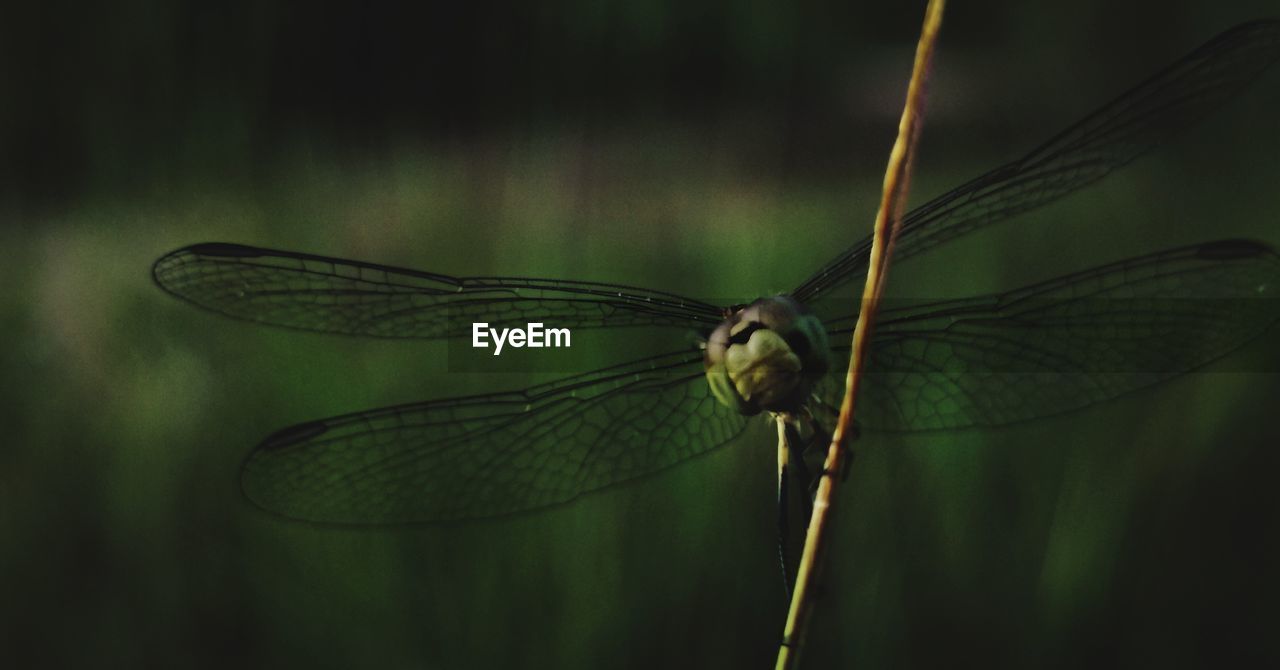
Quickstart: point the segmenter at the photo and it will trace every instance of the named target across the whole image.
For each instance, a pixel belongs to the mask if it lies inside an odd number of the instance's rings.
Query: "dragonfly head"
[[[798,410],[809,396],[814,385],[829,368],[829,349],[825,329],[819,320],[803,305],[789,296],[781,295],[762,299],[736,309],[711,333],[707,343],[704,360],[707,379],[713,393],[721,403],[745,415],[753,415],[765,410],[782,412]]]

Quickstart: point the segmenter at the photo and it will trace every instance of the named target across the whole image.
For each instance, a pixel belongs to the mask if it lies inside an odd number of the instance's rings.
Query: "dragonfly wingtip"
[[[259,445],[259,449],[265,451],[277,451],[307,441],[324,433],[328,430],[328,426],[322,421],[313,421],[294,425],[277,431],[267,436]]]
[[[252,257],[262,255],[262,250],[252,247],[234,243],[216,242],[209,242],[190,245],[183,250],[203,256],[238,257]]]

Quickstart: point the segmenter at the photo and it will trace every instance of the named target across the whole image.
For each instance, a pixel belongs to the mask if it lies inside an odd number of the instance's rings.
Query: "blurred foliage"
[[[444,9],[234,2],[203,5],[136,0],[128,3],[29,3],[5,7],[0,25],[0,281],[2,410],[8,437],[0,451],[0,568],[6,595],[0,613],[4,653],[20,665],[424,667],[758,667],[770,665],[785,607],[774,555],[772,431],[763,422],[736,443],[658,476],[535,515],[436,528],[339,530],[282,522],[244,504],[236,489],[239,460],[266,433],[285,424],[360,408],[528,384],[527,377],[447,373],[442,343],[362,341],[257,328],[198,312],[161,294],[146,274],[153,259],[180,244],[222,239],[457,273],[562,276],[651,286],[701,296],[748,296],[786,289],[868,227],[921,12],[909,3],[518,3]],[[810,666],[929,666],[964,658],[1004,667],[1108,663],[1198,667],[1259,653],[1277,661],[1276,419],[1276,374],[1202,373],[1084,412],[995,431],[864,438],[850,481],[807,659]],[[915,188],[917,202],[1022,151],[1220,30],[1273,8],[1266,3],[988,3],[955,4],[946,21]],[[1279,245],[1280,72],[1273,72],[1245,98],[1171,148],[1046,211],[893,269],[891,287],[902,295],[948,297],[1014,286],[1139,253],[1205,239],[1249,235]],[[1276,370],[1274,336],[1236,355],[1229,369]]]

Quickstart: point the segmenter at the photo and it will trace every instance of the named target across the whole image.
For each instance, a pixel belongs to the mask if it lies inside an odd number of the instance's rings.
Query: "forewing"
[[[887,310],[878,318],[856,419],[868,428],[898,431],[925,430],[1008,424],[1082,408],[1193,370],[1249,342],[1280,320],[1280,258],[1267,246],[1251,241],[1222,241],[1143,256],[998,295]],[[837,407],[843,390],[844,368],[826,378],[819,392],[825,401]],[[853,317],[832,323],[832,342],[849,342]],[[848,344],[837,348],[837,360],[848,360]]]
[[[586,493],[661,470],[727,442],[744,428],[745,418],[721,406],[710,394],[703,375],[701,353],[679,352],[572,377],[521,391],[438,400],[356,413],[297,425],[271,435],[253,451],[242,468],[242,490],[256,505],[290,518],[339,524],[398,524],[431,522],[508,514],[565,502]]]
[[[719,308],[672,294],[633,287],[589,282],[502,277],[461,278],[369,263],[222,243],[205,243],[182,248],[160,258],[153,267],[154,280],[169,293],[200,307],[242,320],[313,331],[392,338],[469,337],[472,322],[488,322],[492,328],[523,327],[532,321],[572,329],[624,326],[711,327],[721,320]]]
[[[1236,96],[1280,56],[1280,21],[1256,21],[1226,31],[1141,84],[1097,110],[1020,159],[997,168],[934,199],[904,216],[893,257],[898,261],[972,231],[1047,204],[1100,179],[1172,137]],[[791,293],[824,318],[841,315],[852,301],[847,282],[864,277],[872,238],[867,237],[832,260]]]

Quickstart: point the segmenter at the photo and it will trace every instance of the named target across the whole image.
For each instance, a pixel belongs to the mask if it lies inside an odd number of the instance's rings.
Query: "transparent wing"
[[[887,310],[878,318],[857,417],[869,429],[908,431],[1008,424],[1082,408],[1193,370],[1247,343],[1280,320],[1280,259],[1269,247],[1253,241],[1224,241],[1150,254],[998,295]],[[824,401],[838,407],[844,381],[844,367],[826,378],[819,392]],[[849,342],[854,316],[832,323],[832,342]],[[836,360],[847,360],[848,345],[836,350]]]
[[[384,524],[428,522],[501,515],[557,504],[585,493],[661,470],[729,441],[745,427],[745,418],[721,406],[710,394],[702,372],[700,352],[678,352],[575,376],[520,391],[438,400],[374,410],[300,424],[268,436],[251,454],[242,468],[242,487],[247,497],[261,507],[290,518],[333,523]]]
[[[160,258],[153,267],[153,278],[166,291],[200,307],[242,320],[314,331],[393,338],[433,338],[469,336],[472,322],[489,322],[495,329],[542,321],[560,328],[595,328],[609,326],[715,326],[723,316],[717,307],[672,294],[633,287],[589,282],[499,277],[462,278],[355,261],[223,243],[205,243],[182,248]]]
[[[1234,97],[1280,56],[1280,21],[1260,21],[1242,24],[1217,36],[1156,75],[1097,110],[1020,159],[997,168],[934,199],[905,215],[894,253],[895,260],[901,260],[956,237],[1054,201],[1100,179],[1167,140]],[[822,298],[865,274],[870,246],[870,236],[837,256],[792,292],[822,317],[840,316],[839,311],[850,303],[824,304]],[[853,295],[849,290],[835,291],[838,296]]]

